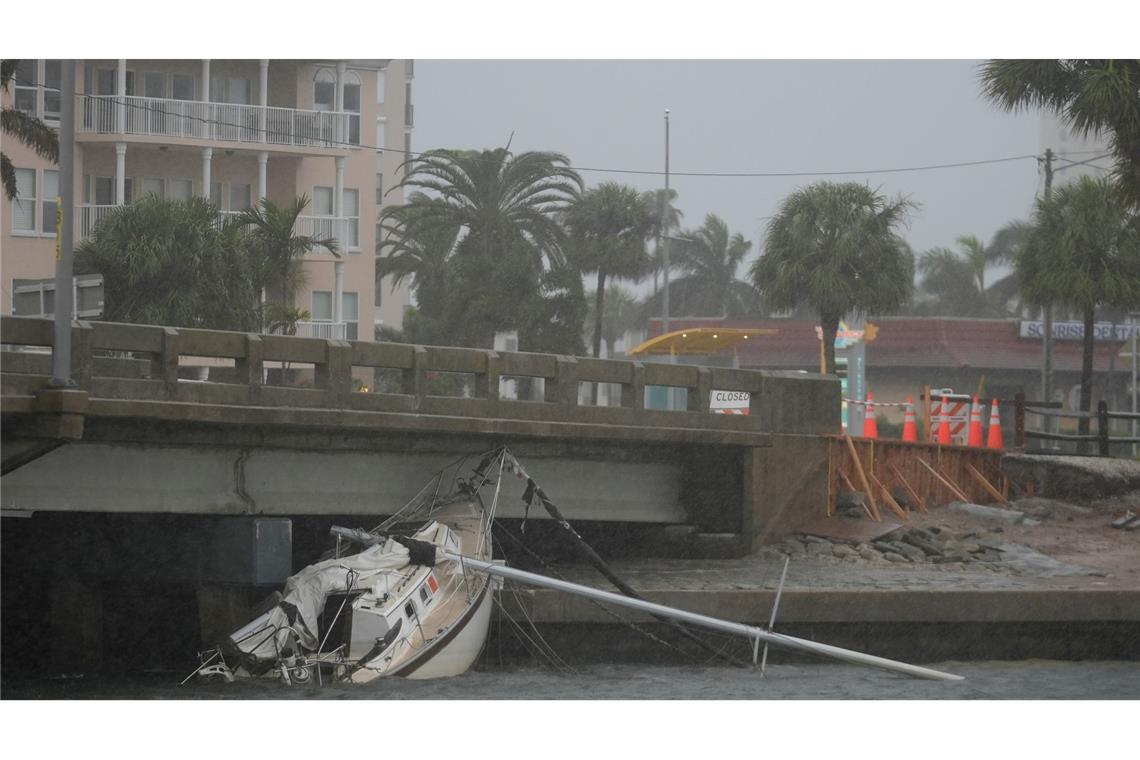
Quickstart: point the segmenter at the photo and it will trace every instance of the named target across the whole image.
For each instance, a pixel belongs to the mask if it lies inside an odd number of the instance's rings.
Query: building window
[[[346,324],[345,339],[350,340],[357,340],[359,327],[358,310],[358,292],[342,292],[342,298],[341,321]],[[332,322],[334,317],[333,312],[333,293],[329,291],[315,291],[311,295],[311,309],[310,313],[313,321],[318,322]]]
[[[409,81],[406,85],[405,112],[405,126],[413,126],[414,122],[414,111],[412,99],[412,85]]]
[[[315,111],[333,111],[335,104],[335,74],[328,69],[321,69],[316,72],[314,79],[313,102]]]
[[[33,236],[38,235],[54,237],[56,233],[56,216],[59,174],[57,170],[42,170],[15,168],[15,175],[17,193],[11,202],[12,234]]]
[[[404,162],[410,162],[413,157],[412,150],[411,133],[406,131],[404,134]],[[411,170],[411,163],[405,163],[405,175]]]
[[[14,105],[15,109],[34,116],[37,112],[37,102],[38,86],[37,77],[38,61],[33,59],[28,60],[23,59],[18,61],[14,78],[15,83],[14,98]]]
[[[330,322],[333,316],[332,311],[332,293],[328,291],[313,291],[311,301],[311,316],[314,321],[319,321]]]
[[[195,81],[193,75],[179,74],[172,74],[171,79],[171,98],[178,100],[194,100],[194,85]]]
[[[223,207],[223,198],[222,183],[218,182],[210,182],[209,201],[220,211]]]
[[[153,195],[159,198],[164,197],[164,178],[144,177],[141,182],[141,191],[143,195]]]
[[[115,177],[101,177],[97,176],[93,178],[94,187],[95,205],[116,205],[115,192]],[[133,199],[133,178],[127,176],[124,180],[124,204],[130,204]]]
[[[314,190],[312,206],[314,216],[333,216],[334,211],[333,202],[333,188],[317,186]]]
[[[377,72],[377,103],[381,105],[385,103],[386,77],[386,72],[382,70]]]
[[[243,211],[252,207],[252,188],[250,184],[235,183],[230,185],[230,203],[229,210],[234,212]]]
[[[347,226],[347,236],[346,245],[349,250],[359,250],[359,191],[354,188],[345,188],[343,192],[343,215],[348,219]]]
[[[44,101],[43,112],[44,120],[58,122],[60,118],[61,98],[62,60],[44,60]]]
[[[349,113],[349,143],[356,145],[360,145],[361,109],[361,84],[358,75],[354,72],[346,72],[343,87],[343,110]]]
[[[377,206],[381,205],[383,196],[383,173],[376,173],[376,191],[375,202]]]
[[[385,129],[386,123],[385,119],[381,118],[376,121],[376,143],[375,148],[381,153],[386,146],[386,131]]]
[[[32,169],[15,169],[17,190],[17,195],[12,201],[12,232],[27,233],[34,233],[36,229],[35,209],[36,211],[36,171]]]
[[[210,100],[216,103],[247,105],[252,103],[251,97],[252,91],[251,80],[239,77],[231,77],[216,76],[211,77]]]
[[[193,196],[193,179],[173,178],[169,180],[168,197],[173,200],[183,202],[189,202]]]
[[[358,306],[358,293],[354,292],[342,292],[342,320],[346,325],[345,340],[358,340],[359,319]]]
[[[55,236],[57,232],[57,203],[59,192],[59,172],[55,170],[43,170],[43,192],[41,222],[41,232],[46,235]]]

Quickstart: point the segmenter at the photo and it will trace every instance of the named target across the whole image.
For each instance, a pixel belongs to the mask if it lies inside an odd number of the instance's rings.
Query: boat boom
[[[782,634],[758,627],[716,618],[670,607],[501,565],[458,554],[448,553],[444,556],[462,564],[465,568],[521,582],[530,585],[564,592],[684,622],[727,633],[743,636],[752,641],[763,641],[773,645],[804,651],[856,664],[871,666],[921,678],[946,681],[964,680],[961,676]]]

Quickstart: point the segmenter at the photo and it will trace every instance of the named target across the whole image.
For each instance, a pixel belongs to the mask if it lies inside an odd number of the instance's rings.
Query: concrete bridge
[[[0,336],[5,348],[2,379],[4,510],[255,515],[386,514],[412,496],[434,471],[455,457],[507,444],[524,460],[571,519],[691,524],[700,532],[737,535],[748,545],[774,511],[785,507],[783,489],[826,456],[826,444],[813,436],[837,432],[839,383],[822,376],[398,344],[354,342],[98,322],[74,322],[72,329],[74,391],[49,390],[52,324],[49,320],[3,317]],[[751,392],[750,415],[710,414],[709,397],[712,389]],[[620,388],[620,407],[580,404],[582,385],[606,382]],[[647,409],[645,388],[674,387],[685,408],[675,411]],[[539,389],[535,402],[500,397],[502,379],[522,380]],[[211,366],[207,382],[192,379],[194,362]],[[512,499],[504,516],[521,515],[521,503]]]
[[[125,324],[74,322],[71,329],[74,389],[49,389],[53,332],[50,320],[5,317],[0,320],[0,432],[2,436],[3,658],[5,672],[48,660],[52,667],[93,671],[133,667],[187,653],[246,622],[251,602],[319,552],[330,520],[355,518],[367,525],[404,504],[446,463],[502,445],[509,446],[570,519],[607,536],[601,525],[640,523],[672,554],[732,556],[749,552],[785,510],[820,509],[827,499],[827,434],[838,432],[839,382],[825,377],[466,349],[339,341]],[[710,414],[709,399],[713,389],[751,393],[749,416]],[[672,387],[683,408],[672,412],[648,408],[646,388]],[[499,506],[503,517],[522,516],[521,485],[509,482]],[[592,406],[589,387],[607,382],[620,406]],[[499,394],[503,379],[531,389],[524,402]]]

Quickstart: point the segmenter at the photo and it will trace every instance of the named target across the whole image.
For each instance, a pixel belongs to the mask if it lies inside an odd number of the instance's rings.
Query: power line
[[[670,171],[671,175],[691,177],[731,178],[782,178],[836,176],[849,176],[914,172],[997,164],[1031,159],[1041,160],[1035,153],[990,159],[877,169],[817,171],[762,172],[758,171],[742,172],[686,172]],[[295,133],[276,130],[266,126],[243,124],[170,111],[164,108],[129,102],[121,102],[117,96],[74,93],[78,96],[95,98],[102,102],[172,118],[192,121],[204,124],[231,128],[254,134],[263,134],[267,137],[296,137]],[[426,155],[431,151],[413,151],[389,148],[323,137],[313,141],[324,147],[348,147],[403,154],[406,161]],[[567,168],[580,172],[608,173],[653,176],[665,175],[663,171],[580,166],[569,165]],[[228,105],[261,108],[244,104],[214,103],[221,106]],[[1106,154],[1090,160],[1096,160],[1112,154]],[[198,101],[179,101],[189,103]]]

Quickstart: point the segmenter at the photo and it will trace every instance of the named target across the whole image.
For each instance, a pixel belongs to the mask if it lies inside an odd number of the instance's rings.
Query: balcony
[[[348,219],[343,217],[321,216],[299,216],[294,227],[295,235],[312,237],[321,240],[330,239],[344,241],[344,245],[348,245]],[[91,236],[99,223],[118,207],[117,205],[82,204],[76,207],[76,239],[80,240]],[[244,212],[219,210],[216,224],[219,228],[226,222],[237,219]]]
[[[77,239],[81,240],[92,235],[97,225],[118,206],[114,205],[104,205],[86,204],[77,206],[76,222],[77,226],[76,233]]]
[[[208,143],[226,142],[256,145],[340,149],[349,148],[349,114],[342,112],[310,111],[286,108],[128,96],[122,100],[125,123],[121,132],[132,135],[198,140]],[[77,107],[77,131],[82,134],[120,134],[119,113],[120,99],[115,96],[79,95]]]
[[[344,340],[346,336],[346,322],[321,321],[297,321],[295,336],[302,337],[316,338],[326,340]],[[284,334],[282,330],[274,330],[274,334]]]

